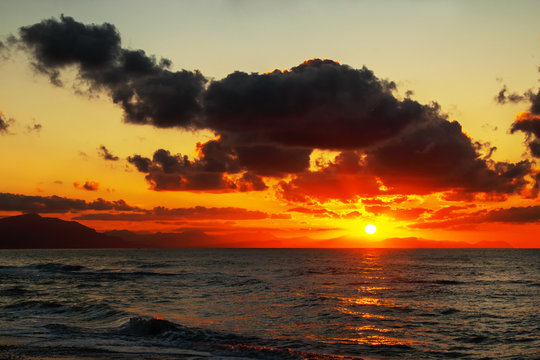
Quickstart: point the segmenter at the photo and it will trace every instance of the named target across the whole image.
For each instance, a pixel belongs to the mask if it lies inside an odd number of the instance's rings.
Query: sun
[[[369,224],[365,226],[365,232],[370,235],[374,234],[377,230],[376,226],[372,224]]]

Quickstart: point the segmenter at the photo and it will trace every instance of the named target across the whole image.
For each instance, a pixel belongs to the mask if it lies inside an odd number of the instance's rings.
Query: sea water
[[[164,359],[172,358],[205,359],[322,359],[345,358],[387,359],[540,359],[540,250],[514,249],[429,249],[403,250],[363,249],[324,250],[314,249],[180,249],[174,250],[0,250],[0,358],[133,358]]]

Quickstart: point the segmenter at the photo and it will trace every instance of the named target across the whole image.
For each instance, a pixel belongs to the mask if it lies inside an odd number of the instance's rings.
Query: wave
[[[27,301],[23,301],[1,306],[1,308],[9,310],[19,310],[40,309],[69,309],[66,305],[56,302],[51,301],[29,300]]]
[[[411,279],[399,278],[395,278],[390,281],[391,283],[395,283],[400,284],[398,283],[420,284],[426,284],[447,285],[458,285],[467,284],[466,282],[462,281],[453,280],[445,279],[434,279],[430,280],[420,279]]]
[[[145,277],[161,277],[182,276],[186,274],[158,272],[139,270],[133,270],[99,269],[93,269],[82,265],[58,263],[45,263],[43,264],[35,264],[19,266],[0,266],[0,275],[15,277],[17,276],[22,277],[34,276],[36,271],[39,274],[47,274],[65,276],[71,276],[95,278],[99,280],[107,279],[108,280],[130,280],[134,278]]]
[[[27,317],[32,314],[36,315],[55,314],[64,314],[70,317],[77,316],[87,321],[100,321],[127,315],[124,311],[118,310],[107,304],[102,303],[94,304],[72,304],[46,300],[26,300],[16,302],[9,304],[0,306],[4,311],[6,316],[10,315],[14,317],[23,316]]]
[[[11,297],[18,297],[27,295],[33,292],[31,291],[26,289],[18,286],[15,286],[11,287],[0,289],[0,296]]]
[[[191,350],[209,352],[212,356],[239,357],[246,359],[289,360],[304,359],[320,360],[327,359],[361,359],[354,357],[315,353],[279,347],[273,341],[227,333],[197,328],[189,328],[164,319],[152,317],[132,317],[129,321],[120,327],[119,334],[125,336],[140,337],[146,340],[152,339],[161,341],[166,344]]]
[[[85,267],[81,265],[64,264],[60,263],[48,263],[44,264],[40,264],[31,266],[39,270],[51,272],[76,272],[85,269]]]
[[[85,267],[81,265],[66,264],[60,263],[45,263],[41,264],[36,264],[17,266],[12,266],[8,265],[4,266],[0,266],[0,272],[6,272],[10,273],[14,271],[33,271],[53,273],[62,273],[79,272],[85,269]]]

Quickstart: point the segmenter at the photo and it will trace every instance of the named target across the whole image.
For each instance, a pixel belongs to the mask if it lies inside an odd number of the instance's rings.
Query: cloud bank
[[[73,219],[81,220],[126,221],[148,221],[185,219],[190,220],[254,220],[270,218],[275,219],[287,219],[291,217],[278,214],[270,214],[265,212],[236,207],[209,207],[199,206],[187,208],[170,208],[159,206],[150,209],[146,209],[130,205],[123,200],[110,201],[99,198],[93,201],[88,201],[56,196],[32,196],[20,194],[0,193],[0,211],[32,213],[73,213],[88,212]]]

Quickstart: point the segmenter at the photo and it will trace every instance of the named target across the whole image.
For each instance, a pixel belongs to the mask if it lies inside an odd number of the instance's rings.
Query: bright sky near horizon
[[[207,233],[281,239],[283,246],[301,246],[303,239],[338,239],[326,246],[351,246],[356,241],[377,241],[395,237],[469,241],[491,240],[506,241],[515,246],[538,247],[540,210],[535,146],[538,142],[540,99],[538,92],[540,73],[540,2],[534,1],[30,1],[0,1],[0,149],[2,168],[0,183],[0,215],[34,211],[81,222],[97,229],[126,229],[152,231],[178,231],[196,229]],[[104,43],[103,59],[90,59],[95,53],[68,49],[63,35],[53,31],[54,24],[67,26],[70,17],[77,25],[65,33],[92,33]],[[122,40],[116,43],[103,26],[104,22],[113,25]],[[128,54],[148,68],[129,71]],[[377,226],[377,233],[368,236],[363,228],[371,223]],[[172,61],[168,69],[159,63],[161,57]],[[63,86],[52,85],[57,70]],[[335,62],[305,62],[310,59],[329,59]],[[237,71],[247,73],[235,78],[227,76]],[[264,75],[278,68],[283,72]],[[374,80],[363,67],[373,71]]]

